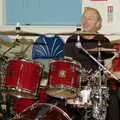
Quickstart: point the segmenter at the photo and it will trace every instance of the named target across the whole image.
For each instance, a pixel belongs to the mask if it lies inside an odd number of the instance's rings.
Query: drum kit
[[[1,109],[0,119],[5,119],[18,120],[29,119],[34,120],[45,119],[49,120],[54,119],[54,115],[56,115],[56,120],[71,120],[70,116],[63,109],[59,107],[57,103],[53,104],[50,104],[52,98],[65,99],[65,106],[67,105],[73,108],[81,109],[82,107],[87,112],[84,116],[84,120],[86,120],[90,117],[87,114],[90,107],[92,111],[92,116],[97,120],[105,120],[105,117],[107,109],[109,97],[107,82],[105,74],[102,74],[102,70],[106,72],[114,78],[114,79],[119,81],[119,78],[117,77],[108,69],[92,56],[90,55],[89,51],[96,52],[119,52],[120,46],[117,46],[117,48],[111,49],[101,47],[100,49],[96,48],[92,49],[86,49],[82,48],[84,52],[90,56],[99,66],[99,70],[92,73],[82,68],[80,64],[75,60],[69,57],[66,57],[57,59],[53,59],[49,67],[49,72],[46,76],[47,80],[43,79],[44,67],[38,60],[31,60],[26,58],[22,58],[10,59],[5,56],[12,48],[16,46],[16,43],[20,42],[18,38],[14,43],[5,42],[1,40],[0,43],[1,45],[10,46],[10,48],[1,55],[0,60],[0,69],[1,79],[0,84],[1,96],[0,106],[1,104],[0,111]],[[40,36],[41,34],[27,32],[21,31],[0,31],[0,35],[27,36]],[[113,71],[119,73],[120,69],[119,65],[120,59],[120,55],[116,55],[113,61]],[[80,35],[96,35],[96,33],[75,32],[71,33],[54,33],[54,35],[71,35],[75,34]],[[33,40],[30,44],[34,44]],[[48,34],[53,34],[52,32]]]

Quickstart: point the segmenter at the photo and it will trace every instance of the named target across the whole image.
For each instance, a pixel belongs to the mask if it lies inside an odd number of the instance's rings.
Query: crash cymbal
[[[115,40],[111,41],[111,44],[120,44],[120,39]]]
[[[42,34],[29,32],[21,31],[20,32],[14,31],[0,31],[0,35],[11,35],[16,36],[17,34],[21,36],[40,36]]]
[[[66,35],[64,36],[69,35],[101,35],[103,34],[92,32],[86,32],[77,31],[73,32],[69,32],[57,33],[47,33],[44,35]]]
[[[4,45],[4,46],[8,47],[12,46],[12,42],[5,41],[4,39],[0,38],[0,45]]]
[[[25,45],[31,44],[40,45],[45,45],[47,44],[40,42],[42,43],[35,43],[33,39],[22,38],[16,41],[18,41],[18,43]],[[15,40],[16,40],[16,39],[12,39]]]
[[[96,52],[100,51],[105,52],[115,52],[116,50],[117,49],[105,48],[101,47],[99,48],[87,49],[87,51],[91,51]]]
[[[111,36],[115,36],[120,35],[120,33],[103,33],[105,34],[101,33],[89,32],[77,31],[73,31],[75,32],[69,32],[55,33],[47,33],[44,35],[62,35],[66,36],[71,35],[98,35]]]

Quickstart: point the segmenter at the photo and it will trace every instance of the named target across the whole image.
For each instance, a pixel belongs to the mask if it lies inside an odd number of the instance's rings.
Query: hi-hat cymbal
[[[105,48],[101,47],[99,48],[87,49],[87,51],[91,51],[96,52],[100,51],[103,52],[115,52],[116,50],[117,49]]]
[[[11,35],[16,36],[17,34],[21,36],[40,36],[42,34],[29,32],[21,31],[20,32],[14,31],[0,31],[0,35]]]

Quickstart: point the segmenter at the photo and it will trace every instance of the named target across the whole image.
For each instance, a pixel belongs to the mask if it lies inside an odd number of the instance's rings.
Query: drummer
[[[88,71],[92,71],[91,74],[95,72],[95,71],[99,69],[98,65],[99,64],[88,55],[90,54],[85,53],[84,49],[86,50],[96,58],[96,59],[103,60],[107,58],[111,58],[113,55],[113,53],[111,52],[107,52],[102,50],[102,48],[107,48],[111,48],[111,45],[109,39],[105,37],[105,36],[98,33],[102,26],[102,19],[100,14],[98,10],[94,8],[88,7],[86,7],[83,14],[82,25],[82,32],[80,32],[78,31],[79,34],[77,34],[77,33],[69,37],[66,42],[65,47],[65,56],[71,57],[76,60],[79,61],[83,69],[87,70]],[[108,114],[108,120],[119,120],[119,114],[116,94],[111,94],[112,97],[110,97],[110,104],[113,100],[115,102],[112,107],[112,105],[111,103],[109,107]],[[100,54],[101,52],[101,54],[99,57],[98,54],[97,47],[98,48],[101,48]],[[86,31],[88,34],[84,34]],[[96,33],[94,34],[90,34],[91,33]],[[98,49],[99,51],[100,49]]]

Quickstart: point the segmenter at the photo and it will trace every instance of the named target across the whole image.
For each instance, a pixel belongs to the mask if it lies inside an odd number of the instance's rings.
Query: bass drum
[[[18,115],[11,119],[12,120],[55,120],[53,119],[58,120],[72,120],[66,112],[65,112],[60,108],[55,105],[43,103],[37,103],[33,104],[33,105],[29,107],[25,110],[19,115]]]

